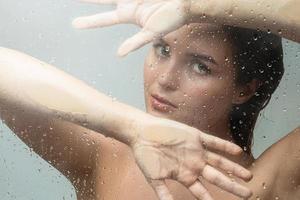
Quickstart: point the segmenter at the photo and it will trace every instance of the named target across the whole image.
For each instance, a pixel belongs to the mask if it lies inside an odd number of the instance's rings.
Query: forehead
[[[226,40],[226,35],[222,27],[217,25],[205,23],[190,23],[192,24],[185,25],[175,31],[172,32],[165,36],[165,39],[173,39],[173,40],[189,42],[194,41],[204,41],[202,40],[213,42],[218,42]]]
[[[170,46],[174,47],[173,52],[180,52],[181,55],[184,55],[186,53],[205,54],[212,57],[216,60],[221,64],[225,58],[231,58],[233,53],[231,45],[228,41],[226,34],[222,28],[222,27],[217,25],[205,23],[194,23],[185,25],[175,31],[168,34],[163,38]]]

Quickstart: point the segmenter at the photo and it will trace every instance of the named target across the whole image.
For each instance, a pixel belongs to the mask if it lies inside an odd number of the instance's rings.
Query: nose
[[[175,63],[170,63],[169,61],[168,66],[162,67],[165,69],[161,71],[158,78],[158,82],[160,86],[166,90],[175,90],[179,88],[180,82],[180,72],[176,66]]]

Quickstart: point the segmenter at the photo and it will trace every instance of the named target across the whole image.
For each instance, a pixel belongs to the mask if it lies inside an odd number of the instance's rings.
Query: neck
[[[205,127],[207,128],[203,129],[203,124],[202,127],[195,127],[202,131],[206,133],[220,138],[225,140],[233,142],[233,140],[230,128],[230,124],[229,119],[225,118],[226,119],[218,119],[217,123],[205,125]]]
[[[206,133],[231,142],[234,142],[231,131],[230,127],[230,123],[229,119],[224,119],[222,120],[218,120],[218,122],[213,125],[207,126],[205,126],[209,128],[203,129],[203,127],[195,127],[202,131]],[[254,160],[254,158],[251,152],[249,154],[245,152],[238,156],[233,156],[225,154],[224,154],[221,152],[215,152],[222,155],[237,163],[241,164],[242,166],[247,167],[252,164],[252,163]]]

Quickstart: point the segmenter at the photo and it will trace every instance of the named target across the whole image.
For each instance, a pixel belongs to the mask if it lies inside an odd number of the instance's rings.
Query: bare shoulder
[[[297,189],[300,182],[300,127],[298,127],[270,147],[261,155],[258,158],[254,163],[252,167],[252,171],[254,175],[253,181],[249,182],[250,186],[261,199],[270,199],[278,197],[282,197],[279,199],[295,199],[294,197],[300,194],[300,190]]]
[[[282,169],[286,169],[284,174],[291,177],[292,176],[298,180],[299,182],[300,180],[300,131],[300,127],[298,127],[291,132],[285,137],[282,140],[279,144],[276,150],[276,152],[281,152],[285,157],[284,162],[282,166]]]
[[[297,127],[297,128],[293,130],[284,137],[270,147],[260,156],[259,157],[256,162],[261,163],[268,163],[274,166],[279,169],[283,168],[286,169],[289,167],[292,168],[300,167],[300,127]],[[283,171],[287,172],[287,170],[283,170]]]
[[[291,158],[290,157],[289,155],[294,154],[292,155],[299,154],[300,157],[299,151],[300,149],[300,127],[297,127],[297,128],[293,130],[284,137],[267,149],[258,159],[259,160],[263,160],[267,157],[272,154],[277,155],[284,155],[284,160],[282,157],[281,161]],[[271,157],[275,157],[277,156],[273,156]]]

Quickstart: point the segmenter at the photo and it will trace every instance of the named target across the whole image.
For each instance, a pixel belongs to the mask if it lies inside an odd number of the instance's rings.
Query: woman
[[[207,166],[203,160],[198,158],[202,150],[198,142],[194,143],[196,130],[167,120],[151,120],[146,124],[136,120],[140,118],[150,120],[136,110],[133,115],[125,116],[129,119],[125,123],[119,113],[108,114],[104,111],[105,116],[98,116],[94,111],[98,108],[86,104],[86,102],[100,106],[100,110],[109,110],[104,105],[118,105],[118,109],[129,111],[128,107],[111,102],[100,94],[68,76],[27,56],[11,51],[2,49],[1,73],[8,75],[1,81],[1,116],[10,127],[42,156],[69,177],[72,182],[77,189],[79,198],[94,198],[99,194],[108,199],[137,199],[144,198],[155,199],[127,147],[119,143],[111,145],[111,141],[81,127],[74,125],[76,123],[94,130],[101,130],[107,134],[111,132],[119,141],[129,144],[133,144],[136,158],[146,176],[151,179],[164,178],[173,178],[178,180],[190,189],[196,197],[210,199],[207,188],[215,198],[234,199],[230,194],[221,191],[200,178],[205,188],[195,178],[193,174],[200,174],[206,179],[224,189],[237,195],[246,197],[250,194],[237,185],[224,181],[219,184],[215,181],[222,175]],[[230,133],[228,125],[228,117],[233,104],[242,105],[252,98],[263,83],[258,77],[240,85],[235,76],[235,66],[240,63],[234,63],[235,53],[232,47],[236,47],[232,41],[238,36],[237,31],[230,28],[203,24],[201,28],[193,23],[191,28],[186,26],[166,36],[163,41],[157,41],[148,56],[145,63],[145,81],[147,109],[151,114],[180,121],[204,131],[214,134],[226,140],[231,140],[234,133]],[[271,171],[266,175],[265,168],[272,164],[278,164],[280,158],[289,151],[294,152],[290,145],[297,140],[297,134],[290,134],[286,139],[276,145],[257,161],[255,166],[251,168],[254,178],[248,185],[257,197],[269,199],[274,195],[279,198],[284,198],[280,190],[275,187],[290,181],[290,174],[280,173],[280,182],[273,179],[279,171]],[[152,149],[157,148],[153,144],[173,145],[177,150],[181,149],[186,145],[180,146],[182,140],[193,149],[185,156],[183,151],[177,151],[176,155],[169,151],[162,151],[164,156],[194,159],[183,161],[188,167],[198,165],[196,170],[183,170],[176,174],[168,174],[174,167],[174,162],[152,163],[163,157],[153,153]],[[244,179],[249,179],[250,175],[244,170],[226,160],[220,160],[217,154],[210,152],[204,156],[209,164],[227,170]],[[167,184],[176,199],[185,199],[192,198],[190,193],[180,185],[168,180]],[[185,42],[180,41],[186,33],[192,34],[190,29],[197,29],[201,36],[194,38],[203,49],[188,46],[194,40],[187,38]],[[248,168],[253,161],[249,152],[244,156],[234,160]],[[206,144],[209,151],[215,146],[208,135],[202,134],[201,138]],[[272,92],[276,87],[281,76],[277,69],[274,83],[268,83]],[[174,38],[181,42],[182,52],[169,44],[174,42]],[[80,131],[86,131],[88,143],[79,141]],[[241,145],[248,144],[243,136],[234,138],[235,142]],[[51,102],[47,101],[53,95],[65,97],[58,102]],[[294,173],[292,169],[298,166],[290,161],[285,172]],[[269,94],[259,94],[264,96],[257,108],[261,109]],[[162,184],[158,182],[157,193],[167,192]],[[296,200],[297,190],[287,190],[283,191],[295,196],[291,198]],[[218,153],[226,157],[224,146],[220,146]],[[118,121],[122,126],[101,126]],[[80,87],[82,94],[74,94],[74,87]],[[273,153],[279,156],[274,159],[270,159],[267,155]],[[48,96],[38,90],[47,87]],[[232,146],[227,151],[235,154],[236,149]],[[139,191],[128,192],[137,186],[140,186]],[[16,70],[23,70],[24,74],[20,77]],[[28,68],[34,70],[32,74],[25,73]],[[195,51],[207,55],[195,56]],[[280,66],[280,60],[271,64]],[[167,67],[158,69],[158,63]],[[244,127],[251,130],[252,123]],[[228,30],[232,30],[232,35],[225,34]],[[182,101],[177,103],[179,93]],[[278,50],[280,56],[280,47],[271,47]],[[63,151],[66,146],[72,151]],[[167,167],[158,170],[155,166]],[[218,115],[209,111],[219,111]],[[51,148],[50,143],[55,144],[55,148]],[[39,134],[45,132],[46,138]],[[194,64],[194,60],[203,62]],[[256,35],[260,41],[261,34]],[[105,99],[99,104],[99,99]],[[199,89],[204,93],[198,94]],[[39,87],[37,83],[44,84]],[[278,43],[278,38],[273,38]],[[115,156],[110,155],[115,151]],[[193,48],[192,53],[188,50]]]

